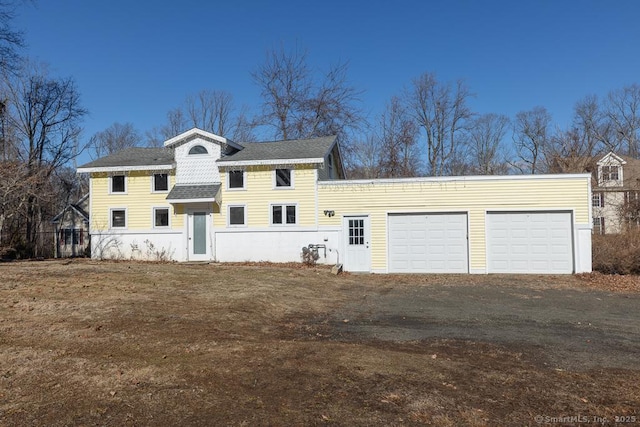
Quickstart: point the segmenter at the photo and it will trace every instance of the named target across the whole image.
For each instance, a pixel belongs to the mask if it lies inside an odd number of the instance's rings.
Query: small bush
[[[18,252],[15,248],[9,247],[0,247],[0,259],[9,260],[13,260],[17,258]]]
[[[612,235],[593,235],[592,243],[593,251],[593,270],[607,274],[640,274],[640,230],[630,230],[624,233]]]

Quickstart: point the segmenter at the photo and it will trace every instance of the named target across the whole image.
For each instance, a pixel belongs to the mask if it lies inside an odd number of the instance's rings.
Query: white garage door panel
[[[423,213],[419,214],[389,214],[389,272],[430,273],[468,273],[467,224],[467,215],[463,213]]]
[[[567,212],[513,212],[503,213],[489,212],[487,216],[486,228],[487,236],[487,252],[488,272],[493,273],[532,273],[569,274],[573,272],[573,259],[572,228],[571,214]]]

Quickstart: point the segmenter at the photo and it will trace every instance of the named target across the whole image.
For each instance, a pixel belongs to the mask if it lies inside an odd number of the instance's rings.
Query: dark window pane
[[[163,208],[161,209],[156,209],[155,212],[155,226],[158,227],[165,227],[169,226],[169,212],[168,208]]]
[[[115,176],[112,176],[112,192],[125,192],[125,176],[123,175],[119,175]]]
[[[66,245],[70,245],[72,242],[72,230],[68,229],[64,229],[64,244]]]
[[[276,186],[279,187],[290,187],[291,185],[291,170],[289,169],[276,169]]]
[[[79,244],[80,240],[80,230],[76,229],[74,229],[72,234],[73,234],[72,240],[74,245],[75,245]]]
[[[112,213],[112,227],[125,227],[126,225],[126,217],[125,210],[113,210]]]
[[[244,207],[242,206],[234,206],[229,208],[229,221],[230,225],[244,225],[245,221],[244,220]]]
[[[296,222],[296,207],[293,205],[289,206],[286,206],[286,223],[289,224],[295,224]]]
[[[167,191],[168,189],[168,175],[166,174],[154,174],[154,191]]]
[[[189,155],[197,155],[208,154],[208,153],[207,149],[204,146],[198,145],[194,146],[189,150]]]
[[[243,171],[230,171],[229,174],[229,188],[243,188],[244,186],[244,175]]]
[[[275,224],[281,224],[283,223],[283,219],[282,206],[273,206],[272,213],[272,223]]]

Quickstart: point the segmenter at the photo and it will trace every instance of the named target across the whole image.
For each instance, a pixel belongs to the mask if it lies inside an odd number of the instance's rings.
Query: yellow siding
[[[173,206],[166,201],[167,193],[152,193],[152,185],[153,171],[132,171],[127,174],[126,181],[126,194],[109,194],[109,175],[105,173],[92,173],[91,178],[91,229],[98,230],[107,230],[109,226],[109,213],[111,208],[127,208],[127,230],[147,230],[153,228],[153,207],[169,207],[171,229],[178,229],[183,227],[183,215],[174,215]],[[175,176],[173,172],[169,174],[169,189],[175,182]]]
[[[590,198],[588,178],[566,177],[519,179],[513,179],[477,180],[463,180],[439,182],[428,180],[397,180],[373,184],[366,182],[344,184],[328,182],[320,183],[318,191],[318,211],[335,210],[335,217],[319,216],[319,226],[340,226],[344,214],[369,214],[371,222],[371,261],[373,270],[385,270],[387,266],[387,212],[469,212],[470,269],[484,269],[486,265],[485,212],[494,210],[574,209],[574,221],[579,224],[589,224],[589,212]]]
[[[245,205],[247,221],[247,227],[270,227],[270,206],[275,203],[284,203],[298,204],[297,216],[298,227],[316,227],[316,169],[309,166],[297,166],[294,170],[293,175],[294,189],[275,189],[273,185],[273,174],[274,168],[269,166],[248,167],[245,176],[245,190],[227,190],[227,175],[226,171],[221,171],[222,196],[220,214],[215,216],[213,225],[217,228],[226,228],[228,222],[227,217],[229,205]]]

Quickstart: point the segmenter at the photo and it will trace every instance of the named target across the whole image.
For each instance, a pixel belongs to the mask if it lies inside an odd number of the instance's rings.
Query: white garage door
[[[567,212],[488,212],[487,217],[486,229],[487,237],[487,251],[488,273],[520,273],[569,274],[573,272],[572,226],[571,213]]]
[[[390,214],[388,218],[389,230],[389,271],[407,273],[468,273],[467,218],[466,213],[427,213],[413,214]]]

